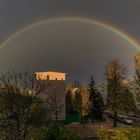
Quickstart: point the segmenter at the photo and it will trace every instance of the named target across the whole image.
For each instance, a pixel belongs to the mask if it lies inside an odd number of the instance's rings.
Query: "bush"
[[[140,140],[140,129],[138,128],[119,128],[110,130],[102,129],[100,130],[98,135],[100,139],[101,140]]]
[[[44,136],[43,140],[81,140],[80,136],[79,136],[75,133],[61,124],[57,123],[51,123],[48,127],[48,128],[45,133]]]

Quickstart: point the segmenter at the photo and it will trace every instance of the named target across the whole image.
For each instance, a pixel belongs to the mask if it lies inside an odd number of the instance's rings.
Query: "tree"
[[[76,133],[75,133],[67,127],[66,127],[61,124],[54,122],[56,123],[51,123],[48,127],[48,128],[44,136],[43,140],[81,140],[80,136]]]
[[[89,113],[89,94],[88,90],[87,85],[82,85],[80,89],[80,90],[82,97],[82,113],[83,117],[84,115],[88,115]]]
[[[140,70],[136,70],[135,73],[135,78],[133,82],[133,88],[134,92],[133,90],[134,94],[133,92],[134,97],[138,110],[137,109],[138,112],[136,113],[140,112]]]
[[[113,126],[116,127],[117,127],[117,116],[118,112],[126,112],[130,111],[135,107],[134,102],[133,100],[130,100],[132,96],[131,92],[129,91],[128,87],[124,86],[123,81],[125,77],[126,72],[126,68],[123,64],[122,65],[118,59],[112,59],[108,64],[106,68],[106,72],[107,86],[107,93],[108,91],[107,100],[107,105],[108,109],[114,112],[114,122]],[[131,105],[130,103],[131,101]]]
[[[80,115],[87,115],[89,111],[89,93],[86,85],[82,85],[77,88],[75,88],[71,86],[67,88],[66,97],[66,110],[68,115],[74,114],[76,113]]]
[[[73,101],[74,103],[74,96],[72,92],[72,88],[70,87],[68,87],[66,91],[66,115],[68,116],[72,114],[74,114]]]
[[[77,114],[82,115],[82,95],[80,89],[76,89],[74,95],[74,100],[73,107],[75,112],[77,112]]]
[[[43,87],[43,83],[39,83],[39,81],[36,81],[34,75],[27,73],[29,72],[20,73],[12,72],[8,72],[4,74],[1,74],[0,77],[0,127],[3,128],[3,129],[5,133],[5,138],[3,139],[10,140],[24,140],[28,139],[28,137],[32,128],[31,121],[30,117],[32,116],[33,108],[38,102],[38,98],[37,96]]]
[[[130,113],[128,112],[132,113],[133,111],[133,114],[136,110],[136,105],[133,94],[129,89],[129,86],[124,84],[122,84],[122,91],[121,95],[122,97],[120,99],[120,105],[119,103],[120,107],[119,106],[120,110],[120,111],[124,111],[121,113],[125,112],[126,113]]]
[[[102,119],[103,117],[103,109],[104,105],[103,104],[103,100],[101,95],[99,91],[97,90],[94,79],[93,80],[93,75],[91,78],[91,83],[89,85],[89,93],[90,103],[91,101],[90,113],[91,119]]]

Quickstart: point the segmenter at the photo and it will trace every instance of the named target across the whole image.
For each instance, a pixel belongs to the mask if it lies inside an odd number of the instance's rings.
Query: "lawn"
[[[73,114],[75,115],[71,115],[66,118],[66,120],[58,121],[61,123],[65,125],[71,124],[73,122],[78,122],[82,121],[82,117],[79,115]]]

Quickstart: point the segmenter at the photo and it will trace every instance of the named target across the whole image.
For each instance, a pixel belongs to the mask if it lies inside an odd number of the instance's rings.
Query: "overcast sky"
[[[103,79],[104,70],[103,69],[108,60],[114,57],[120,58],[130,69],[132,72],[133,57],[136,52],[137,51],[131,47],[133,46],[118,36],[105,30],[101,30],[94,26],[88,25],[81,23],[69,21],[70,23],[63,21],[61,22],[57,22],[45,25],[41,27],[37,27],[33,30],[27,31],[9,43],[5,47],[0,50],[0,66],[2,71],[10,69],[20,70],[23,69],[27,69],[35,71],[53,70],[57,70],[64,71],[69,74],[72,79],[78,79],[83,81],[87,81],[89,76],[93,73],[97,80]],[[1,44],[5,40],[15,32],[32,23],[36,23],[42,20],[58,17],[67,17],[71,16],[78,17],[85,17],[93,19],[98,19],[102,21],[110,24],[127,33],[135,39],[140,42],[140,0],[60,0],[62,1],[56,0],[0,0],[0,40]]]

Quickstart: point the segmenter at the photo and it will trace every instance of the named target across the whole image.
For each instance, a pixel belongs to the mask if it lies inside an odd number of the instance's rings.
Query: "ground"
[[[108,118],[105,122],[101,122],[91,123],[82,124],[78,122],[74,122],[68,125],[67,127],[68,127],[79,134],[81,137],[96,137],[97,135],[97,131],[98,133],[100,129],[103,128],[109,129],[113,129],[112,124],[112,119],[110,119]],[[130,126],[125,124],[119,123],[118,123],[118,127],[128,127]]]

